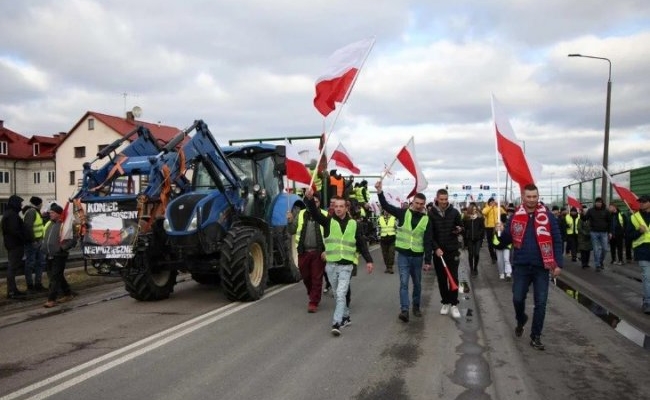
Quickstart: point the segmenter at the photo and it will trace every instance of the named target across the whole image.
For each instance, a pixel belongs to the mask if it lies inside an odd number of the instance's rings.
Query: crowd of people
[[[385,273],[392,274],[396,268],[399,275],[399,320],[407,324],[412,317],[421,318],[422,272],[434,268],[441,300],[440,314],[461,318],[458,303],[458,270],[461,250],[466,250],[469,269],[472,276],[478,276],[480,252],[485,240],[494,268],[483,273],[495,273],[501,281],[512,282],[516,325],[515,336],[522,337],[528,318],[524,309],[529,286],[533,286],[534,309],[529,344],[540,351],[546,347],[541,340],[550,278],[557,277],[565,266],[579,262],[583,269],[591,269],[590,259],[593,259],[593,270],[598,273],[603,270],[607,253],[611,254],[610,264],[615,265],[632,262],[633,254],[642,270],[644,292],[642,311],[650,315],[650,216],[649,195],[638,198],[641,210],[631,215],[622,213],[616,205],[605,206],[601,198],[596,198],[592,207],[550,208],[540,201],[537,186],[530,184],[523,189],[521,205],[507,204],[498,205],[492,197],[481,207],[473,202],[458,210],[450,204],[447,189],[437,190],[435,200],[427,204],[425,194],[417,193],[408,204],[397,207],[386,201],[381,180],[374,185],[382,212],[376,221]],[[320,298],[323,275],[335,274],[333,286],[337,304],[332,321],[332,333],[338,336],[349,319],[349,278],[346,265],[361,254],[366,259],[368,272],[372,272],[372,259],[367,251],[367,242],[358,233],[358,225],[346,223],[346,218],[351,220],[350,201],[333,193],[339,211],[320,211],[312,224],[297,222],[304,232],[311,232],[310,247],[298,246],[302,260],[300,265],[309,297],[308,312],[315,312]],[[318,211],[319,197],[310,190],[306,196],[308,206],[305,215]],[[333,241],[331,228],[332,220],[337,222]],[[308,260],[317,260],[315,268]],[[346,253],[351,260],[343,258]]]
[[[30,294],[48,292],[48,299],[43,307],[52,308],[58,304],[72,300],[77,294],[72,291],[65,278],[64,271],[69,251],[76,243],[75,239],[61,240],[61,217],[64,209],[56,203],[52,203],[47,210],[43,210],[43,200],[35,195],[29,199],[29,203],[23,206],[24,199],[17,195],[11,195],[2,216],[2,231],[4,243],[8,256],[8,261],[6,278],[7,290],[7,298],[19,300],[25,298]],[[20,291],[15,280],[21,268],[23,270],[28,291]],[[46,270],[49,282],[48,287],[43,286],[43,274]]]

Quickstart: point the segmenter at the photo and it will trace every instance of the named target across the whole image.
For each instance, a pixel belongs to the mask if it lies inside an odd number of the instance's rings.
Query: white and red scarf
[[[548,212],[546,208],[543,204],[539,204],[534,213],[534,220],[536,236],[536,240],[540,249],[544,266],[548,270],[553,271],[558,267],[554,257],[553,244],[553,239],[551,233],[551,225]],[[513,216],[511,224],[511,233],[514,247],[518,249],[521,248],[529,219],[528,213],[523,205],[519,205]]]

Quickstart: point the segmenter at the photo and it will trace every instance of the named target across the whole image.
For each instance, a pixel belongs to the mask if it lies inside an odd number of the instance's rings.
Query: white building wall
[[[116,140],[121,138],[122,136],[92,116],[88,116],[77,128],[77,129],[69,133],[67,137],[56,151],[56,201],[60,204],[64,204],[68,199],[76,190],[82,178],[83,164],[91,161],[95,158],[100,146],[109,144]],[[85,157],[75,157],[75,147],[85,147]],[[75,172],[74,183],[70,184],[70,174],[71,170]],[[88,119],[93,119],[94,129],[89,130]],[[102,160],[97,162],[96,166],[100,166],[107,161]]]

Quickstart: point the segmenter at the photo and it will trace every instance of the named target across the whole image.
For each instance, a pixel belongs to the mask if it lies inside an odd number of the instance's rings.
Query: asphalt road
[[[526,336],[515,339],[510,287],[497,279],[490,262],[485,263],[469,294],[462,295],[463,318],[459,321],[439,314],[439,299],[434,274],[424,275],[423,318],[405,324],[397,320],[399,308],[397,275],[385,275],[378,251],[373,250],[377,269],[371,276],[362,271],[352,281],[352,325],[343,329],[342,337],[334,338],[330,333],[333,299],[325,295],[318,314],[307,314],[305,288],[300,284],[271,287],[262,300],[251,303],[229,303],[219,289],[199,285],[189,281],[180,283],[169,300],[145,304],[126,297],[119,284],[83,293],[62,311],[48,311],[36,306],[0,316],[0,395],[4,399],[41,398],[66,399],[288,399],[540,399],[650,399],[650,382],[646,379],[650,354],[627,340],[556,288],[551,289],[544,340],[548,350],[541,352],[530,348]]]

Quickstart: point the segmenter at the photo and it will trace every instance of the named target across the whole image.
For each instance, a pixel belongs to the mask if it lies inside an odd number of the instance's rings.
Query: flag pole
[[[499,165],[499,158],[498,143],[496,133],[496,117],[494,107],[494,95],[492,92],[491,96],[491,100],[493,123],[493,129],[495,129],[494,144],[495,142],[495,161],[497,189],[497,209],[498,207],[497,214],[495,224],[500,222],[500,195],[499,191],[500,191]]]

